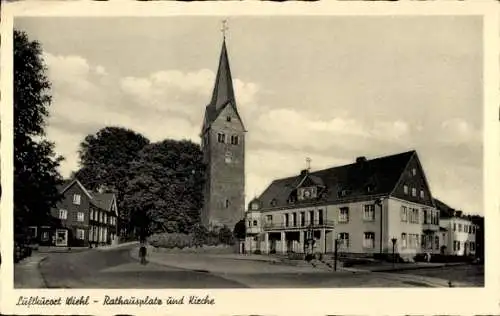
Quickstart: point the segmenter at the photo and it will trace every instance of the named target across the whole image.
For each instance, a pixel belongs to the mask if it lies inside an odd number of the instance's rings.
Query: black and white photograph
[[[486,157],[487,113],[492,113],[485,82],[493,83],[486,71],[485,14],[313,14],[233,14],[147,16],[143,15],[13,16],[12,24],[12,246],[8,257],[3,248],[2,259],[12,266],[13,289],[25,292],[16,305],[44,304],[32,289],[64,289],[67,296],[75,290],[124,291],[123,297],[106,298],[110,304],[133,304],[133,289],[170,289],[171,294],[161,294],[165,304],[191,304],[191,297],[173,294],[176,290],[251,289],[266,291],[328,289],[417,289],[442,288],[443,294],[455,288],[485,290],[488,261],[495,255],[486,255],[488,230],[484,229],[493,204],[485,196],[490,183],[487,166],[494,160]],[[212,292],[193,298],[209,306]]]

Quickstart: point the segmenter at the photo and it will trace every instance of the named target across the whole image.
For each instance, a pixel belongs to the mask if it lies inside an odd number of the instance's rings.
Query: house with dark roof
[[[329,253],[334,251],[336,242],[340,252],[355,254],[365,254],[392,253],[393,249],[401,255],[405,254],[412,255],[422,252],[439,252],[439,212],[436,207],[425,173],[416,151],[412,151],[371,159],[364,157],[358,157],[350,164],[316,171],[304,170],[294,176],[275,180],[257,197],[250,202],[246,214],[246,230],[245,251],[250,252],[257,250],[263,253],[312,252]]]
[[[442,237],[444,240],[442,253],[450,255],[469,256],[476,256],[478,250],[478,246],[482,245],[482,238],[481,234],[482,230],[473,216],[466,215],[460,210],[456,210],[438,199],[434,199],[435,204],[441,215],[440,222]]]
[[[61,200],[57,203],[56,207],[51,210],[51,220],[43,225],[30,227],[32,237],[41,245],[71,247],[110,244],[116,240],[117,234],[117,221],[118,213],[116,197],[115,193],[94,192],[87,190],[78,179],[66,181],[59,187],[59,191],[62,196]]]

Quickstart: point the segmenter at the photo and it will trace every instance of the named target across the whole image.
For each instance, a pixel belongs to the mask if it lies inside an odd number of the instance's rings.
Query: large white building
[[[246,229],[245,252],[278,253],[285,253],[289,252],[302,253],[312,252],[329,253],[334,251],[335,239],[339,240],[339,252],[349,254],[391,254],[393,249],[403,257],[411,257],[421,252],[439,253],[444,242],[439,224],[440,212],[436,208],[424,171],[416,151],[411,151],[369,160],[364,157],[358,157],[352,164],[311,172],[306,169],[294,176],[273,181],[260,196],[251,201],[246,216]]]

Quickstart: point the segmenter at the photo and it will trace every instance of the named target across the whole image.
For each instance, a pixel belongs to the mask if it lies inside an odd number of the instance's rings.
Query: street
[[[314,271],[307,272],[293,272],[293,268],[246,260],[234,260],[211,257],[212,267],[224,265],[229,268],[211,268],[202,264],[197,268],[198,261],[189,265],[186,260],[207,260],[207,258],[193,256],[192,259],[169,260],[159,263],[150,262],[143,266],[129,254],[134,247],[124,247],[106,251],[101,251],[94,249],[79,252],[57,253],[47,253],[45,258],[37,267],[29,266],[30,269],[39,269],[42,281],[36,287],[59,288],[97,288],[101,289],[134,288],[148,289],[155,288],[308,288],[322,287],[324,288],[369,287],[440,287],[447,286],[447,282],[444,278],[442,268],[438,273],[430,271],[417,270],[406,273],[382,273]],[[16,277],[16,287],[30,287],[26,284],[21,284],[25,278]],[[15,275],[21,275],[22,262],[16,269]],[[455,268],[455,279],[460,279],[459,274],[462,269]],[[184,258],[180,255],[173,257]]]
[[[123,248],[104,252],[94,250],[76,253],[51,253],[40,265],[40,271],[47,287],[54,288],[161,288],[241,288],[245,285],[213,275],[201,272],[197,272],[150,263],[143,265],[129,256],[130,248]]]

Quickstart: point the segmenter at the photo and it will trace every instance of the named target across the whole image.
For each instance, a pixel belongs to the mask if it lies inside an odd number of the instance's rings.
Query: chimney
[[[365,156],[361,156],[356,158],[356,163],[358,164],[366,162],[367,160]]]

